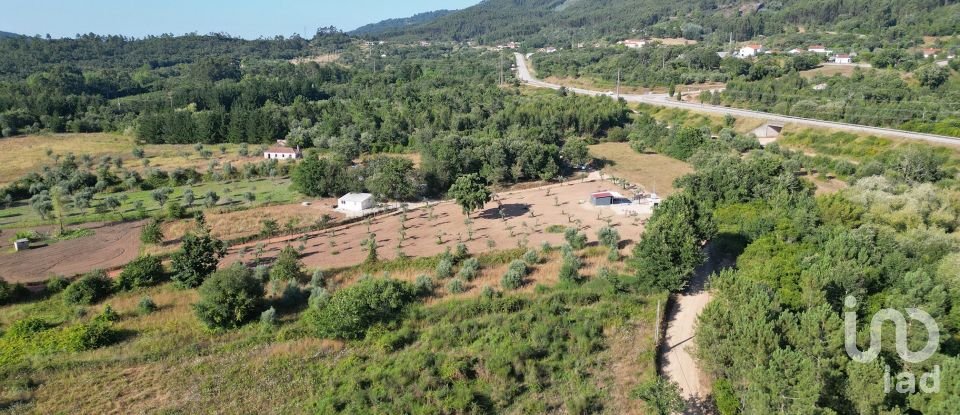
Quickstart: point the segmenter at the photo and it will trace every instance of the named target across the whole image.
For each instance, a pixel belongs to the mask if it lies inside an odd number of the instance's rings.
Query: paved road
[[[880,136],[924,141],[939,144],[960,146],[960,139],[953,137],[912,132],[900,130],[795,117],[748,110],[676,101],[665,94],[653,94],[635,95],[623,94],[619,96],[628,102],[647,104],[658,106],[683,109],[699,112],[721,115],[729,114],[734,116],[758,118],[777,123],[788,123],[810,127],[840,130],[855,133],[869,134]],[[530,86],[559,90],[562,86],[537,79],[531,73],[524,55],[516,53],[517,75],[520,80]],[[596,91],[567,86],[567,90],[579,94],[597,96],[609,96],[613,98],[613,93]]]

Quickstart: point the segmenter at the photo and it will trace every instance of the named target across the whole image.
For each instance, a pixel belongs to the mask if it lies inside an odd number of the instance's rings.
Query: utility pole
[[[499,85],[502,86],[504,82],[503,63],[503,54],[502,49],[499,54]]]
[[[622,69],[618,68],[617,76],[616,95],[617,99],[619,100],[621,92],[621,70]]]

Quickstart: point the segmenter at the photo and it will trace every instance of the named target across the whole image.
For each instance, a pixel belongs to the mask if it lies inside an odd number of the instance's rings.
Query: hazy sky
[[[205,0],[4,0],[0,30],[29,35],[48,33],[55,37],[72,37],[78,33],[117,34],[139,37],[150,34],[197,32],[203,34],[214,32],[225,32],[235,36],[250,38],[298,33],[312,33],[319,27],[334,25],[346,31],[388,18],[405,17],[421,12],[443,9],[458,9],[480,2],[478,0]]]

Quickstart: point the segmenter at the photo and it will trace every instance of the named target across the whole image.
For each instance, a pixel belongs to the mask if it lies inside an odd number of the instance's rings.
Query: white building
[[[925,59],[933,57],[935,58],[940,53],[939,49],[930,48],[926,48],[924,49],[923,50],[923,56]]]
[[[292,148],[279,143],[264,151],[264,159],[290,160],[295,160],[301,158],[302,154],[299,148]]]
[[[834,57],[834,62],[837,64],[851,64],[852,62],[852,58],[850,55],[844,54],[839,54]]]
[[[375,204],[374,199],[372,194],[364,193],[349,193],[339,199],[337,210],[349,213],[363,213],[363,211],[374,208]]]
[[[628,48],[635,49],[639,49],[647,45],[647,41],[638,39],[628,39],[621,42],[621,43]]]
[[[757,55],[765,52],[763,45],[757,44],[750,44],[742,47],[739,52],[739,56],[742,58],[753,57]]]
[[[821,54],[825,54],[830,53],[830,51],[826,49],[823,45],[813,45],[808,48],[808,52]]]

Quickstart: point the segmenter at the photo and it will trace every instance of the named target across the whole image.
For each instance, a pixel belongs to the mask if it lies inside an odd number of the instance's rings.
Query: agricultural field
[[[183,203],[184,192],[189,188],[195,196],[194,207],[202,207],[205,202],[204,197],[211,192],[215,193],[219,198],[214,205],[208,207],[223,209],[270,204],[280,204],[300,201],[302,196],[289,190],[289,178],[240,180],[221,182],[205,182],[190,186],[171,187],[172,191],[168,201]],[[153,191],[131,191],[107,195],[99,194],[94,197],[92,206],[111,196],[117,198],[121,203],[120,207],[111,212],[99,213],[92,209],[80,210],[72,209],[65,215],[64,222],[67,225],[124,220],[161,213],[162,207],[153,197]],[[42,218],[30,205],[28,201],[18,202],[0,213],[0,229],[20,229],[54,225],[54,220]],[[246,199],[247,193],[253,194],[255,198],[252,202]],[[138,208],[142,203],[142,212]]]
[[[309,267],[332,269],[350,267],[365,261],[370,253],[364,242],[372,235],[376,237],[378,258],[389,260],[402,256],[414,258],[433,257],[463,242],[471,252],[490,252],[499,250],[541,246],[544,242],[556,247],[563,243],[565,228],[578,228],[585,233],[591,243],[596,243],[596,231],[610,223],[622,237],[621,251],[626,254],[643,232],[645,217],[616,216],[611,210],[597,208],[585,203],[593,192],[620,189],[606,181],[579,181],[560,185],[501,193],[496,196],[504,211],[501,217],[497,202],[488,203],[479,214],[472,214],[470,225],[464,224],[466,217],[455,203],[445,202],[369,219],[363,222],[316,232],[250,243],[233,247],[221,264],[226,265],[239,260],[252,264],[269,263],[288,245],[302,250],[302,260]],[[477,293],[484,287],[480,282],[467,286],[467,293]],[[414,273],[398,276],[413,281],[419,274]],[[503,272],[499,269],[493,269],[490,278]]]
[[[245,157],[238,154],[241,146],[237,144],[227,144],[205,145],[204,149],[209,152],[208,157],[203,157],[194,145],[138,145],[132,136],[107,133],[84,133],[82,134],[59,134],[23,136],[0,139],[0,186],[5,185],[52,162],[52,156],[72,153],[78,155],[87,154],[96,159],[105,156],[123,159],[125,166],[139,172],[148,167],[170,170],[176,168],[192,168],[204,170],[213,160],[221,164],[228,162],[234,163],[238,167],[247,162],[261,161],[258,145],[248,145],[249,155]],[[133,155],[134,148],[143,148],[148,165]]]

